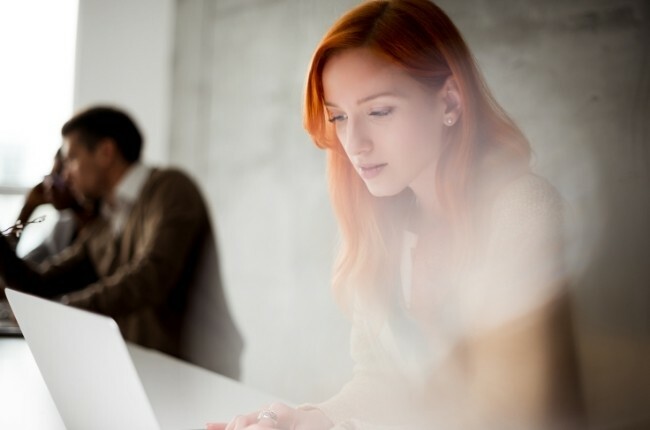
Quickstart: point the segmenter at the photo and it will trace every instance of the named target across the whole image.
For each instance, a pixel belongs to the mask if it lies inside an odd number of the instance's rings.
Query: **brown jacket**
[[[214,238],[205,202],[191,179],[178,170],[154,170],[146,182],[120,234],[115,237],[107,221],[100,219],[84,231],[84,236],[72,246],[37,269],[17,258],[4,240],[0,241],[0,275],[8,286],[45,297],[61,297],[62,301],[77,307],[114,317],[126,340],[170,354],[234,378],[239,377],[239,360],[243,343],[229,312],[222,287]]]

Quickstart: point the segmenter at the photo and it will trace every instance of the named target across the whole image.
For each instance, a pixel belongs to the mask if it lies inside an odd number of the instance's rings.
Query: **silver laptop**
[[[19,325],[67,430],[85,429],[106,430],[124,429],[156,430],[160,428],[118,327],[113,319],[12,290],[6,288],[6,295]]]

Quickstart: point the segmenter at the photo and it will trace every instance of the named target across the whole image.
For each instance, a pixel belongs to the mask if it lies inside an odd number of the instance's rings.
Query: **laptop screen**
[[[12,290],[7,289],[6,294],[19,325],[62,419],[67,428],[103,430],[126,428],[159,430],[159,425],[118,327],[113,319]]]

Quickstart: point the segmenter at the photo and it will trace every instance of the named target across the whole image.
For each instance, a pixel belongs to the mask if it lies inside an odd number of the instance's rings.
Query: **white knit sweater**
[[[351,354],[356,363],[353,377],[338,394],[316,407],[322,410],[336,425],[335,429],[360,429],[416,428],[411,420],[426,416],[427,428],[446,428],[447,419],[458,413],[449,399],[462,389],[467,377],[453,363],[455,349],[468,337],[499,328],[542,305],[561,293],[565,274],[562,263],[562,202],[556,190],[543,179],[532,174],[527,174],[508,183],[496,196],[488,209],[481,241],[480,262],[464,269],[451,297],[445,305],[450,312],[442,312],[439,318],[440,328],[434,338],[420,339],[418,333],[412,333],[407,319],[405,324],[386,324],[378,330],[373,330],[369,321],[358,312],[354,314],[351,335]],[[420,397],[432,379],[446,389],[437,399]],[[402,290],[407,303],[409,299],[409,276],[403,276]],[[405,254],[416,241],[407,233]],[[402,272],[409,272],[409,258],[403,258]]]

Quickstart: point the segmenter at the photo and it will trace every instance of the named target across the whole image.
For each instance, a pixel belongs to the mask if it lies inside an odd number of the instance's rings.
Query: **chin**
[[[385,186],[381,186],[369,184],[366,184],[366,186],[371,195],[375,197],[389,197],[397,195],[401,193],[406,187]]]

